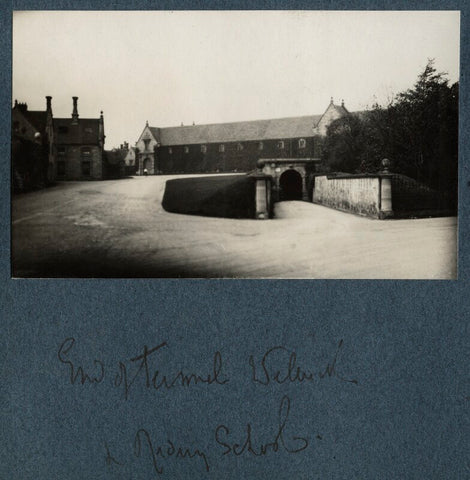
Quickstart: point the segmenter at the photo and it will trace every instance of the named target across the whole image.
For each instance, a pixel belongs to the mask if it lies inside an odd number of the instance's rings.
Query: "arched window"
[[[206,153],[207,151],[207,146],[205,145],[201,145],[201,153]]]
[[[173,147],[168,147],[168,153],[171,154],[173,153],[172,148]]]
[[[284,147],[284,141],[280,140],[277,143],[278,150],[279,149],[283,149]]]
[[[184,148],[184,153],[187,154],[189,153],[189,148],[190,147],[186,146]]]
[[[243,149],[243,145],[240,143],[238,143],[237,146],[237,151],[242,151]]]
[[[220,144],[219,147],[219,151],[220,153],[224,153],[225,151],[225,146],[224,144]]]
[[[259,150],[263,150],[264,146],[263,142],[259,142],[258,147]]]
[[[299,138],[298,144],[299,148],[305,148],[306,146],[306,140],[302,138],[300,140]]]

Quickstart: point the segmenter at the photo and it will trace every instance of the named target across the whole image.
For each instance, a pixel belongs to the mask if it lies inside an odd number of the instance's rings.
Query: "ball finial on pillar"
[[[389,159],[385,158],[384,158],[381,163],[382,163],[383,170],[381,170],[385,173],[389,173],[390,169],[390,167],[391,163]]]

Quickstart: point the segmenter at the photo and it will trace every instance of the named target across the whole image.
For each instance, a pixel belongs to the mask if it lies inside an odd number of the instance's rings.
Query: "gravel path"
[[[380,221],[361,217],[304,202],[283,202],[276,205],[275,220],[265,221],[222,219],[173,214],[164,211],[161,206],[165,182],[170,176],[158,176],[99,182],[66,182],[49,189],[16,196],[12,199],[12,251],[13,277],[187,277],[232,278],[441,279],[456,279],[457,221],[455,217],[429,219]]]

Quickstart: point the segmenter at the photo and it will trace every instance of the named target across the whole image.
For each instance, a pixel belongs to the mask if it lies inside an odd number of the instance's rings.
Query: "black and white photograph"
[[[285,11],[13,11],[11,125],[11,276],[17,278],[207,278],[250,279],[457,279],[459,80],[460,12],[454,11]]]

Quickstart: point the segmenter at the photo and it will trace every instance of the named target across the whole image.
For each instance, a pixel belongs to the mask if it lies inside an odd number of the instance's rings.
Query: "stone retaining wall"
[[[313,194],[313,202],[341,210],[374,217],[379,217],[381,210],[381,178],[377,176],[370,177],[366,176],[360,177],[331,177],[325,176],[316,176]]]

